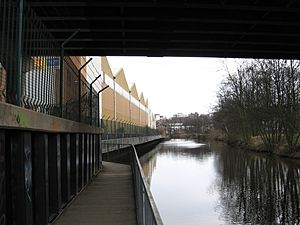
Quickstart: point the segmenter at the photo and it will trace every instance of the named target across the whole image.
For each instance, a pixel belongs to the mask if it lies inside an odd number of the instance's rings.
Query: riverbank
[[[287,146],[285,145],[281,145],[278,149],[277,151],[273,152],[266,149],[262,143],[257,144],[253,143],[251,144],[244,142],[240,140],[231,141],[223,139],[217,138],[218,139],[214,139],[214,141],[220,141],[224,142],[230,146],[240,148],[244,150],[262,153],[271,155],[275,155],[279,157],[294,159],[300,160],[300,151],[293,152],[289,151]]]
[[[275,155],[279,157],[295,159],[300,160],[300,146],[298,146],[298,148],[296,152],[292,152],[289,150],[287,145],[281,145],[278,149],[277,151],[273,152],[265,148],[262,141],[259,137],[254,137],[251,139],[251,143],[247,143],[242,141],[243,140],[228,140],[221,132],[217,131],[211,131],[211,132],[207,134],[189,133],[182,133],[169,135],[171,139],[189,139],[206,142],[210,140],[219,142],[223,142],[229,145],[229,146],[236,147],[249,151],[257,152],[266,154]]]
[[[230,146],[240,148],[244,150],[250,151],[267,154],[271,155],[275,155],[279,157],[286,158],[295,159],[300,160],[300,144],[297,148],[296,151],[292,152],[292,151],[288,149],[288,145],[284,145],[284,144],[280,145],[276,151],[269,151],[264,145],[262,140],[259,136],[253,137],[250,139],[249,143],[247,143],[243,141],[236,138],[235,139],[233,138],[229,139],[224,133],[219,130],[215,129],[212,129],[207,136],[207,140],[209,140],[226,143]]]

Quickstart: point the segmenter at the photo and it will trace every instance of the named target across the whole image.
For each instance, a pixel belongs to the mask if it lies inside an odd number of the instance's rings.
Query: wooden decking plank
[[[104,168],[103,170],[73,202],[63,213],[54,224],[56,225],[136,225],[136,215],[131,171],[129,166],[115,163],[103,162]]]

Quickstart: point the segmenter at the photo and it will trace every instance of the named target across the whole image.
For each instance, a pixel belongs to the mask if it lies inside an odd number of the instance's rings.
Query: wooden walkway
[[[132,175],[130,166],[115,163],[103,162],[104,168],[98,175],[62,214],[54,224],[57,225],[136,225],[136,217],[134,195],[133,190]]]

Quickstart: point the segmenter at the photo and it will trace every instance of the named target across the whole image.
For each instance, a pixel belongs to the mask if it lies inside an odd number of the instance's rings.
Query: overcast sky
[[[149,106],[153,113],[169,117],[177,113],[189,114],[194,112],[203,113],[208,113],[212,111],[212,107],[216,104],[216,94],[220,83],[224,76],[224,59],[214,58],[197,58],[161,57],[107,57],[114,74],[116,73],[118,69],[123,68],[128,82],[130,86],[135,82],[139,93],[143,91],[144,97],[149,99]],[[232,59],[225,60],[232,66]]]

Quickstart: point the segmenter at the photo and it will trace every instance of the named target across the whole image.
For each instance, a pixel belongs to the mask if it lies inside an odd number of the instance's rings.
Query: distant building
[[[157,120],[157,125],[158,129],[163,130],[165,130],[166,134],[172,134],[177,133],[175,134],[186,133],[198,133],[203,134],[207,132],[212,128],[212,124],[211,115],[209,114],[203,114],[199,115],[198,113],[192,113],[188,115],[185,115],[181,113],[177,113],[172,117],[168,119],[164,118]],[[158,119],[160,115],[156,115]]]
[[[120,69],[114,76],[108,61],[106,57],[101,57],[101,70],[103,73],[103,79],[104,85],[110,85],[102,94],[101,98],[101,106],[102,104],[100,115],[103,120],[109,120],[121,122],[123,123],[137,126],[154,128],[156,127],[155,118],[148,106],[148,100],[145,100],[143,93],[138,93],[136,85],[134,83],[130,88],[129,86],[123,69]]]
[[[94,97],[99,92],[100,99],[93,97],[91,101],[99,100],[99,117],[107,121],[118,122],[127,125],[132,125],[142,127],[156,128],[156,118],[149,108],[149,103],[142,92],[138,92],[136,85],[129,86],[123,69],[121,69],[114,75],[106,57],[101,57],[99,64],[102,77],[97,84],[93,86],[93,91]],[[30,108],[36,111],[58,115],[60,111],[60,58],[52,56],[35,56],[27,58],[23,71],[22,80],[22,103],[25,108]],[[86,57],[76,56],[64,57],[63,96],[63,114],[66,119],[77,120],[79,117],[78,111],[79,95],[78,73],[80,68],[87,62]],[[81,71],[81,87],[80,91],[81,97],[81,118],[81,122],[87,122],[91,119],[89,113],[90,93],[90,84],[94,78],[95,74],[91,75],[87,65]],[[6,101],[6,71],[0,61],[0,101]],[[96,102],[92,102],[95,106],[93,113],[98,111]],[[99,91],[109,85],[105,91],[101,92]]]

